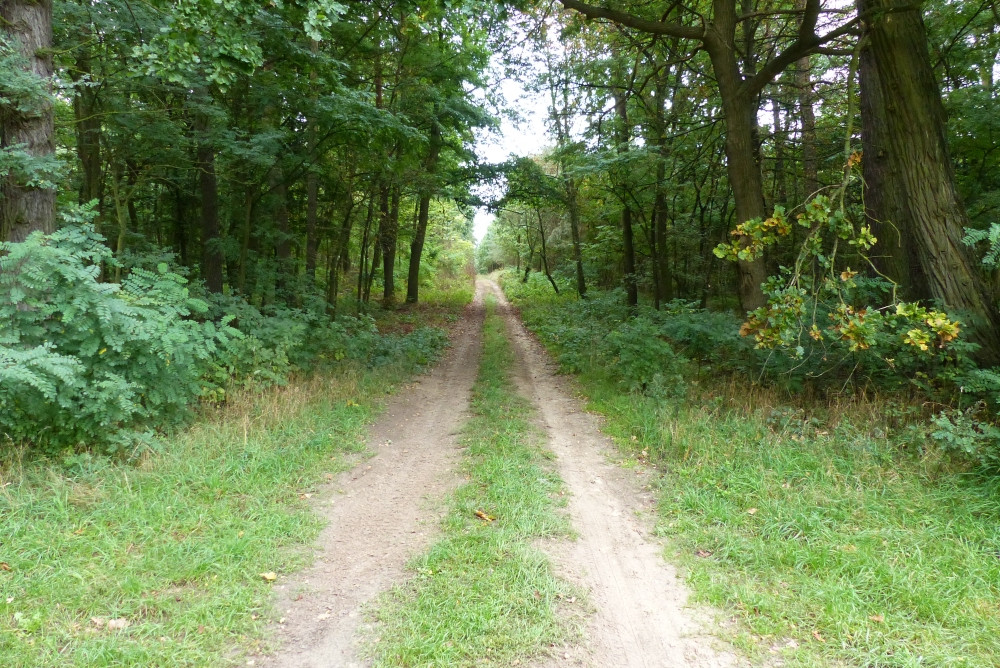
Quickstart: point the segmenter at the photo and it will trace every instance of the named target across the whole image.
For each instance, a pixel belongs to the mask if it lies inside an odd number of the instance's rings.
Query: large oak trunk
[[[880,136],[885,159],[893,177],[880,186],[899,189],[889,197],[893,207],[904,207],[895,223],[901,234],[911,239],[931,295],[951,308],[964,311],[977,321],[971,338],[981,345],[980,359],[988,364],[1000,361],[1000,317],[974,262],[961,240],[968,219],[955,187],[953,171],[947,145],[944,109],[929,58],[925,29],[919,7],[900,0],[859,0],[859,10],[876,12],[866,26],[871,60],[867,75],[876,74],[878,81],[866,80],[862,89],[868,96],[877,93],[884,108],[884,131]],[[880,211],[874,214],[885,220]]]
[[[52,40],[52,0],[6,0],[0,3],[0,23],[6,36],[27,61],[29,71],[44,81],[46,89],[51,90],[52,64],[51,50]],[[54,232],[56,190],[49,188],[29,187],[19,181],[19,176],[15,171],[0,183],[0,238],[20,243],[33,231]],[[33,158],[45,158],[53,154],[54,148],[52,137],[54,125],[52,100],[47,96],[38,96],[28,104],[20,104],[18,108],[5,107],[0,110],[0,150],[18,146]]]

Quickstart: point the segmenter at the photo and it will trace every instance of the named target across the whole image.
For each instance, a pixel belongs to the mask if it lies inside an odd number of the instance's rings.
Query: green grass
[[[382,597],[375,609],[378,636],[371,649],[377,666],[446,666],[501,665],[540,654],[546,647],[565,638],[570,631],[555,613],[560,598],[569,593],[569,586],[555,578],[546,557],[531,544],[534,539],[568,535],[568,521],[559,511],[562,484],[547,462],[550,456],[542,447],[543,437],[531,422],[533,407],[512,388],[507,372],[514,363],[501,319],[494,314],[490,303],[484,334],[484,352],[472,402],[474,415],[465,428],[466,470],[469,481],[453,495],[444,524],[444,537],[412,564],[413,580]],[[491,522],[476,517],[477,510],[495,519]]]
[[[366,430],[386,393],[413,373],[398,364],[371,370],[350,368],[255,395],[244,393],[138,462],[120,463],[106,458],[75,455],[59,461],[30,459],[8,448],[0,464],[0,662],[6,668],[52,666],[212,666],[239,663],[244,652],[260,648],[273,587],[260,574],[273,571],[280,578],[309,561],[305,546],[317,536],[322,522],[309,506],[308,495],[331,475],[349,466],[363,450]]]
[[[647,458],[660,469],[659,533],[668,538],[668,558],[681,565],[696,596],[738,620],[732,639],[760,662],[778,652],[785,666],[1000,666],[1000,482],[965,474],[928,447],[920,457],[909,453],[882,403],[859,401],[838,406],[815,406],[808,416],[783,404],[772,392],[741,385],[704,387],[675,402],[624,393],[604,369],[590,368],[579,377],[593,408],[607,416],[606,429],[621,446],[624,459]]]

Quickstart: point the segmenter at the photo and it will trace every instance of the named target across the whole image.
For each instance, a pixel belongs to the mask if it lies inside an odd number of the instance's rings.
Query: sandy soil
[[[479,363],[484,312],[481,289],[457,326],[446,359],[410,387],[401,389],[371,432],[368,445],[375,455],[330,483],[319,509],[329,523],[319,539],[316,564],[289,582],[277,586],[277,608],[283,617],[275,633],[281,648],[275,656],[254,658],[254,665],[281,668],[345,668],[363,665],[357,654],[363,604],[406,578],[405,563],[425,550],[438,531],[442,499],[461,482],[456,469],[459,458],[457,435],[467,416],[468,406]]]
[[[744,665],[731,653],[717,649],[718,641],[706,632],[709,618],[686,606],[687,594],[674,569],[661,559],[662,547],[649,534],[655,496],[645,488],[645,477],[608,463],[614,446],[600,432],[598,422],[567,389],[565,380],[555,375],[543,350],[528,335],[494,282],[479,280],[475,299],[460,324],[447,357],[434,371],[398,395],[373,430],[368,444],[376,455],[334,481],[319,510],[330,523],[320,538],[316,564],[292,581],[278,586],[278,608],[283,617],[276,631],[281,649],[274,656],[253,658],[254,664],[282,668],[339,668],[365,665],[357,654],[364,604],[406,577],[405,562],[425,549],[436,534],[444,495],[458,486],[456,435],[465,419],[480,356],[484,293],[494,293],[505,316],[518,361],[514,374],[520,391],[536,403],[560,474],[570,490],[569,511],[577,540],[545,542],[540,546],[552,556],[559,574],[587,591],[596,612],[584,621],[584,640],[577,645],[552,648],[549,656],[538,667],[587,666],[609,668],[694,666],[716,668]]]

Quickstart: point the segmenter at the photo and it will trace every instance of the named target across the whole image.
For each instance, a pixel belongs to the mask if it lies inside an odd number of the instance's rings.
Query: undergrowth
[[[473,395],[473,416],[465,429],[467,483],[454,494],[443,526],[445,534],[428,552],[410,564],[413,580],[382,597],[374,613],[379,623],[372,651],[377,666],[446,666],[505,665],[540,654],[547,646],[564,638],[568,631],[554,613],[560,597],[568,593],[568,585],[555,578],[546,557],[530,544],[533,539],[568,534],[568,520],[557,511],[562,484],[547,462],[549,455],[542,448],[542,436],[531,422],[532,409],[528,401],[516,393],[507,374],[513,363],[502,320],[492,313],[494,305],[489,303],[480,373]]]
[[[786,666],[840,665],[890,667],[917,666],[988,666],[1000,662],[1000,481],[986,473],[970,473],[970,460],[958,458],[939,433],[948,427],[926,422],[926,410],[889,393],[831,393],[809,399],[775,383],[766,387],[718,370],[730,362],[683,355],[706,332],[688,315],[666,325],[665,332],[696,329],[687,339],[663,337],[673,354],[666,355],[659,371],[681,379],[671,392],[650,391],[631,381],[613,354],[580,345],[577,334],[560,333],[561,323],[581,323],[580,308],[592,309],[591,322],[602,323],[594,341],[604,342],[614,316],[602,311],[600,297],[585,305],[518,293],[517,285],[512,291],[525,318],[567,370],[576,371],[593,407],[607,417],[606,430],[617,440],[625,458],[646,458],[660,469],[659,533],[667,538],[669,556],[683,566],[695,596],[738,620],[734,640],[761,662],[779,657]],[[724,348],[713,353],[723,359],[730,353]]]
[[[255,306],[239,296],[210,293],[185,277],[187,270],[158,255],[130,256],[125,267],[90,226],[69,225],[50,235],[32,234],[24,243],[0,243],[0,439],[44,454],[89,452],[130,457],[165,441],[155,438],[188,421],[199,402],[224,402],[232,389],[261,389],[287,383],[294,374],[353,364],[378,367],[404,358],[407,363],[427,364],[445,342],[441,331],[424,324],[385,336],[371,316],[330,318],[324,297],[304,289],[290,305]],[[463,289],[428,288],[440,311],[450,312],[470,298],[467,283]],[[104,281],[101,274],[111,268],[122,276],[120,283]]]

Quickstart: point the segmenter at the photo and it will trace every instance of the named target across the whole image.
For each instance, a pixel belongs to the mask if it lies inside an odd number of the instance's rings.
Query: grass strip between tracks
[[[510,664],[539,654],[568,635],[569,630],[556,613],[560,598],[568,595],[571,587],[554,576],[547,557],[531,544],[535,539],[569,534],[569,522],[560,511],[564,486],[547,461],[551,456],[538,429],[532,424],[533,408],[514,388],[508,373],[514,362],[502,318],[496,314],[495,302],[488,298],[482,361],[472,403],[473,414],[464,431],[466,484],[453,494],[444,523],[444,535],[428,552],[410,564],[414,578],[380,598],[374,613],[379,625],[371,647],[377,666],[437,666]]]

